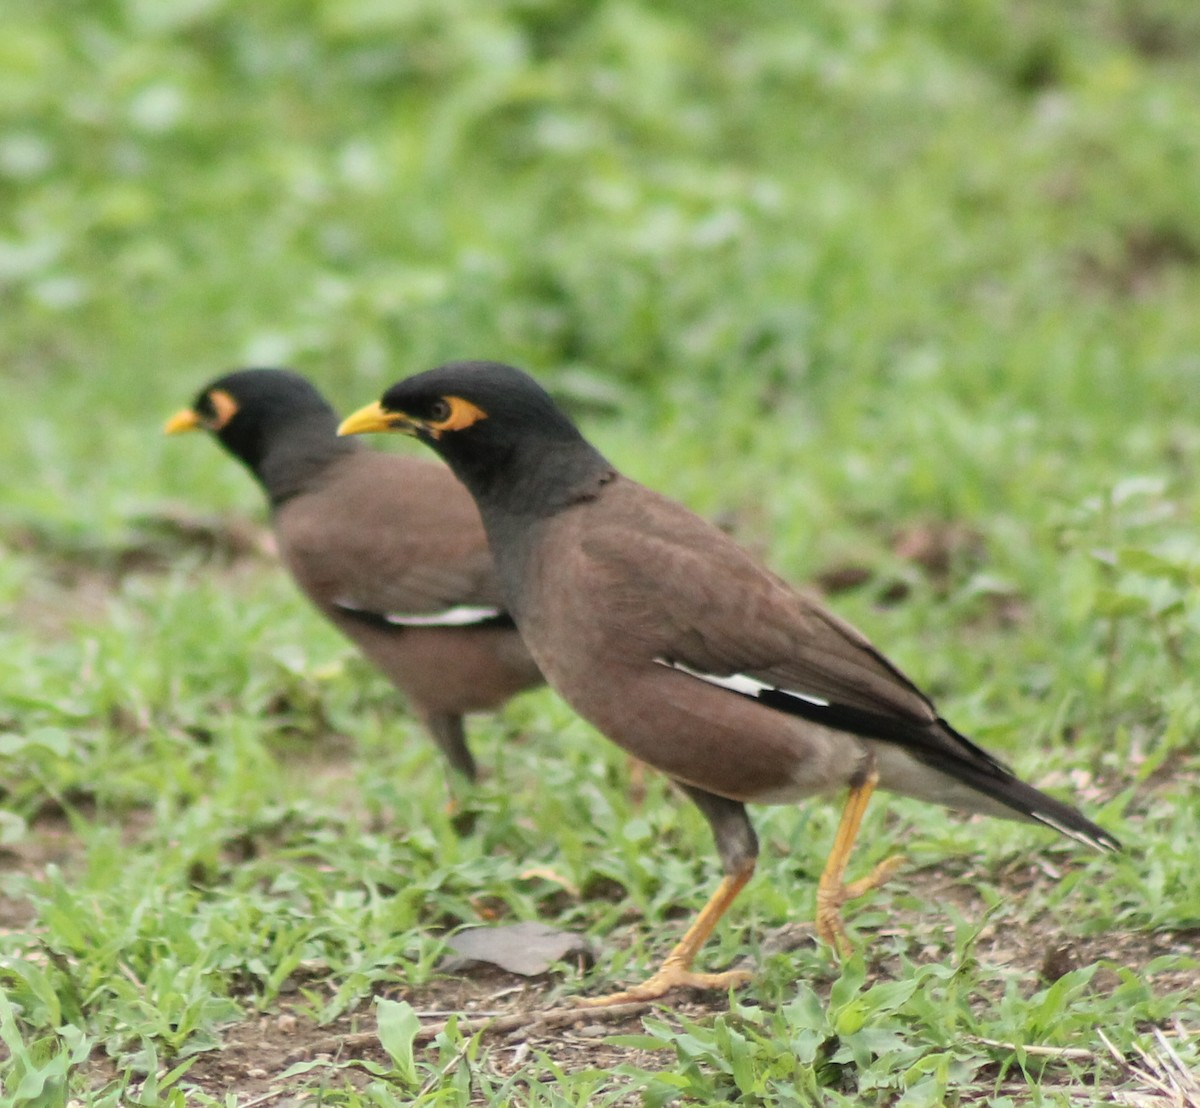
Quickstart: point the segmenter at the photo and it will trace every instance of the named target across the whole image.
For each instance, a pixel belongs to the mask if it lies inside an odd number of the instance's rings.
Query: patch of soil
[[[99,543],[64,532],[28,525],[7,531],[2,537],[5,546],[35,557],[66,581],[74,571],[101,572],[113,583],[130,574],[168,571],[185,553],[227,565],[242,559],[271,555],[275,546],[269,531],[259,524],[238,516],[199,513],[185,506],[169,504],[130,519],[127,531],[114,541]]]
[[[1128,228],[1109,253],[1085,252],[1077,260],[1081,284],[1089,288],[1096,288],[1110,295],[1135,299],[1145,299],[1157,290],[1167,272],[1174,268],[1194,267],[1200,259],[1200,252],[1184,228],[1169,223],[1159,226],[1138,225]]]
[[[566,1071],[614,1066],[622,1062],[654,1070],[666,1060],[652,1052],[615,1047],[599,1041],[609,1035],[641,1032],[640,1013],[613,1021],[580,1008],[576,1019],[562,1026],[539,1027],[539,1016],[550,1007],[550,984],[544,979],[531,982],[497,971],[466,978],[446,978],[416,989],[401,988],[379,994],[410,1003],[426,1026],[438,1026],[453,1014],[463,1020],[518,1019],[522,1026],[488,1038],[472,1066],[500,1082],[526,1067],[531,1056],[543,1057]],[[281,1076],[298,1063],[361,1060],[387,1067],[391,1062],[374,1034],[375,1016],[367,1005],[322,1027],[298,1009],[286,1007],[280,1012],[256,1015],[228,1029],[222,1048],[200,1055],[180,1084],[219,1097],[235,1093],[242,1104],[273,1103],[318,1087],[362,1086],[377,1079],[361,1068],[316,1068],[288,1077]],[[97,1086],[115,1076],[107,1060],[95,1059],[91,1076]],[[714,1008],[697,1003],[679,1004],[677,1011],[694,1018],[725,1007],[723,1001]],[[472,1103],[488,1103],[476,1094]]]
[[[25,527],[0,534],[0,555],[6,548],[36,557],[41,569],[18,599],[11,616],[14,623],[47,638],[65,637],[80,619],[101,619],[115,588],[130,575],[168,572],[186,556],[215,562],[226,569],[276,556],[273,535],[261,525],[236,517],[201,515],[179,507],[168,506],[132,521],[128,532],[118,540],[102,546],[67,535]]]
[[[10,890],[17,884],[9,879],[14,876],[37,879],[43,876],[48,866],[68,867],[79,854],[80,844],[63,811],[48,809],[29,824],[23,837],[17,842],[0,847],[0,932],[26,931],[36,920],[36,910],[26,897],[12,896]]]
[[[1061,882],[1066,873],[1044,859],[1023,857],[1018,863],[987,875],[974,870],[968,861],[903,873],[898,879],[922,903],[930,906],[925,922],[900,916],[903,925],[880,931],[881,936],[910,936],[911,944],[904,954],[912,961],[947,961],[954,956],[954,925],[939,923],[938,904],[952,904],[960,917],[981,922],[970,952],[976,962],[1009,974],[1015,972],[1026,978],[1030,994],[1075,969],[1105,962],[1090,982],[1093,992],[1111,992],[1121,982],[1116,967],[1132,970],[1158,993],[1200,988],[1200,969],[1163,969],[1148,975],[1144,967],[1166,954],[1190,959],[1200,957],[1200,928],[1171,931],[1110,931],[1100,935],[1081,935],[1071,932],[1069,912],[1060,919],[1049,917],[1025,919],[1016,927],[1000,914],[994,922],[988,919],[988,904],[979,888],[979,883],[1016,901]],[[899,957],[879,959],[874,968],[888,975],[899,970]],[[996,996],[1003,992],[1003,981],[996,981]]]
[[[43,878],[48,867],[54,865],[68,875],[80,859],[83,847],[63,808],[47,802],[30,822],[23,837],[17,842],[0,847],[0,933],[29,930],[36,922],[36,909],[27,897],[12,895],[12,890],[18,884],[13,877],[36,881]],[[121,840],[130,845],[152,824],[153,812],[143,809],[132,809],[122,814],[121,825]]]
[[[946,596],[955,584],[983,568],[987,561],[986,541],[982,533],[962,523],[943,521],[917,521],[890,531],[886,540],[897,560],[913,568],[908,575],[884,574],[866,562],[851,560],[830,565],[816,575],[813,583],[824,596],[831,596],[870,587],[880,607],[892,607],[908,601],[918,577],[928,583],[936,595]],[[1003,627],[1018,625],[1028,618],[1026,600],[1015,593],[994,585],[988,589],[980,589],[981,610],[978,619]]]

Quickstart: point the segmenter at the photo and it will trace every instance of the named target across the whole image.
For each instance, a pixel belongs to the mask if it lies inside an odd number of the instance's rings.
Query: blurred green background
[[[913,1049],[902,1063],[870,1046],[835,1081],[815,1063],[795,1088],[925,1089],[904,1104],[943,1103],[955,1080],[936,1065],[948,1028],[992,1038],[1085,1042],[1092,1026],[1145,1028],[1183,1005],[1144,968],[1165,966],[1195,994],[1196,959],[1166,944],[1200,923],[1194,852],[1200,557],[1200,7],[1190,0],[870,0],[843,2],[593,0],[4,0],[0,25],[0,605],[0,841],[16,860],[0,882],[12,1022],[0,1021],[12,1081],[42,1066],[114,1098],[157,1057],[207,1050],[240,1012],[273,1008],[295,963],[323,965],[330,995],[312,1005],[317,1023],[343,1017],[397,975],[427,981],[440,928],[479,920],[474,897],[485,888],[511,912],[610,932],[624,916],[585,893],[600,878],[621,887],[647,924],[614,974],[637,978],[684,906],[701,904],[716,868],[703,824],[658,791],[644,817],[628,812],[620,759],[546,695],[482,728],[481,760],[506,767],[476,801],[488,837],[459,843],[441,811],[440,767],[379,679],[305,609],[269,561],[207,561],[188,539],[202,520],[262,520],[261,497],[238,467],[207,442],[162,439],[161,421],[232,365],[287,364],[309,374],[343,412],[375,399],[392,381],[452,357],[507,359],[538,374],[622,469],[728,525],[792,580],[824,582],[837,606],[938,697],[942,712],[1031,777],[1064,791],[1134,845],[1125,859],[997,901],[1012,859],[1047,840],[1006,824],[980,833],[916,804],[878,804],[867,827],[908,836],[918,868],[962,850],[981,854],[979,894],[1015,934],[1035,919],[1083,936],[1125,935],[1128,992],[1097,997],[1080,977],[1029,1015],[1037,974],[1004,978],[1008,1007],[976,1003],[1000,978],[986,965],[945,1008],[887,1010]],[[768,924],[807,917],[829,814],[759,813],[766,869],[714,944],[728,961]],[[585,895],[561,916],[514,883],[527,861],[558,866]],[[921,886],[888,903],[917,937],[935,912]],[[351,736],[334,778],[311,773],[310,743]],[[42,833],[65,820],[64,877],[44,864]],[[729,1075],[694,1078],[697,1103],[744,1088]],[[794,992],[791,965],[762,985],[764,1012]],[[1069,1070],[1064,1088],[1112,1078],[1099,1061]],[[409,899],[374,888],[388,869],[405,872]],[[970,926],[956,915],[957,936],[941,956],[967,958]],[[647,843],[672,845],[655,868]]]
[[[935,413],[1018,435],[1030,449],[1085,460],[1094,477],[1152,462],[1171,412],[1185,451],[1196,402],[1200,160],[1199,14],[1187,0],[1045,4],[993,0],[843,4],[277,0],[247,6],[208,0],[8,1],[0,53],[0,352],[10,412],[2,462],[9,475],[37,473],[10,493],[17,510],[98,514],[143,488],[184,491],[206,471],[153,440],[154,419],[231,364],[292,364],[316,377],[342,407],[373,396],[392,380],[450,357],[488,356],[523,364],[573,394],[653,426],[673,404],[706,425],[782,408],[800,435],[831,426],[843,450],[871,443],[900,466],[914,464]]]

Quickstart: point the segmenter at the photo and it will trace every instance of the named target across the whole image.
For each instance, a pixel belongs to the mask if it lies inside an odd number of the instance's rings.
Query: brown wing
[[[752,695],[768,706],[848,733],[896,744],[947,772],[1011,773],[1002,763],[941,720],[930,700],[856,629],[769,571],[725,533],[671,500],[623,479],[606,492],[605,510],[582,539],[585,551],[609,578],[608,589],[622,609],[618,624],[636,632],[653,651],[651,660],[673,665],[705,679],[747,678],[726,683],[732,694]]]
[[[323,607],[335,607],[382,616],[429,615],[460,607],[501,610],[504,605],[478,513],[468,493],[444,466],[408,457],[362,451],[341,458],[308,493],[284,504],[276,514],[275,527],[283,558],[303,588]]]
[[[717,677],[741,674],[797,694],[923,724],[937,719],[929,700],[857,630],[770,572],[726,534],[679,505],[633,483],[622,480],[607,495],[601,526],[591,527],[583,538],[584,550],[596,564],[608,568],[609,586],[622,608],[621,623],[638,630],[668,660]]]

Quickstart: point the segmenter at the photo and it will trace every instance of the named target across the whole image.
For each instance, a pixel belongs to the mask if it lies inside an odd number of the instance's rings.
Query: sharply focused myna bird
[[[337,416],[315,387],[299,374],[280,369],[244,369],[207,384],[193,404],[168,420],[164,429],[169,434],[201,428],[212,432],[227,450],[244,463],[265,490],[281,558],[308,599],[404,693],[453,767],[474,780],[477,769],[464,735],[463,714],[495,709],[515,693],[542,683],[542,677],[506,611],[478,512],[468,492],[445,466],[431,461],[371,452],[337,434]]]
[[[1100,850],[1117,850],[1118,841],[1072,808],[1028,785],[940,718],[929,699],[856,630],[764,568],[729,536],[681,506],[620,475],[531,377],[511,367],[484,361],[448,364],[401,382],[341,424],[340,434],[391,429],[417,436],[445,458],[479,505],[508,604],[527,644],[550,684],[585,718],[629,752],[667,774],[694,800],[712,827],[726,874],[720,886],[657,972],[641,985],[590,1004],[657,998],[677,986],[724,987],[745,977],[744,973],[693,973],[690,967],[699,948],[753,872],[758,846],[744,804],[788,802],[845,786],[850,792],[817,892],[817,933],[842,953],[847,947],[839,906],[885,880],[901,859],[889,859],[856,883],[843,882],[846,863],[867,804],[876,786],[969,812],[1040,822]]]

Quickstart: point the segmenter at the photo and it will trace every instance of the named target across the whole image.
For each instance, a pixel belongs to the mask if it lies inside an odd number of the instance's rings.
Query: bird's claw
[[[817,891],[816,932],[818,938],[832,948],[840,958],[848,958],[853,952],[853,946],[847,934],[841,916],[841,907],[846,902],[860,897],[888,881],[905,862],[904,855],[895,855],[879,863],[864,877],[848,884],[827,882],[823,879]]]
[[[685,965],[668,960],[649,978],[641,984],[619,992],[598,997],[580,998],[577,1003],[581,1007],[606,1007],[619,1004],[657,1000],[674,991],[682,989],[723,990],[743,984],[751,978],[751,973],[743,970],[731,970],[718,973],[699,973],[689,970]]]

